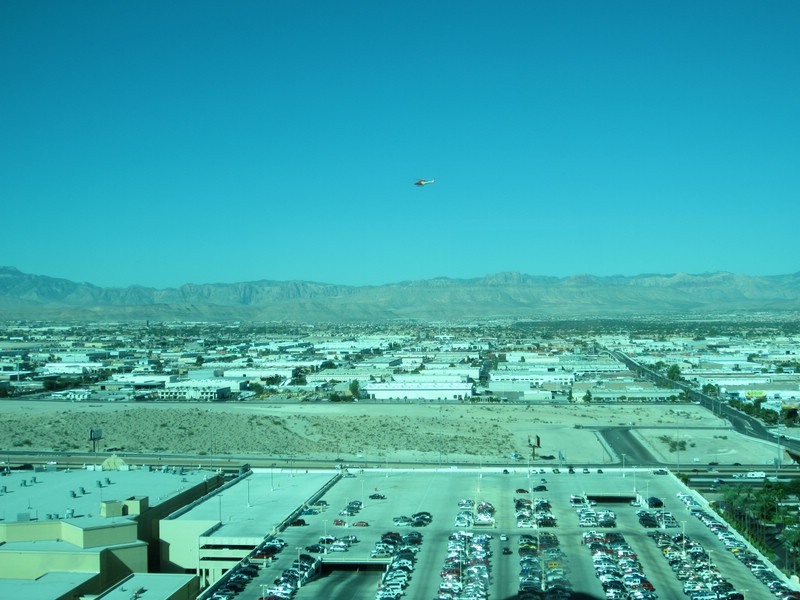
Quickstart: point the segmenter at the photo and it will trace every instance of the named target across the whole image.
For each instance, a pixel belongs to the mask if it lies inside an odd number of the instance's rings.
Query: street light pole
[[[624,479],[626,475],[625,472],[625,460],[626,454],[624,453],[621,454],[622,458],[622,476]]]
[[[683,520],[681,521],[682,525],[682,554],[684,561],[686,557],[686,541],[685,530],[686,522],[687,521]]]

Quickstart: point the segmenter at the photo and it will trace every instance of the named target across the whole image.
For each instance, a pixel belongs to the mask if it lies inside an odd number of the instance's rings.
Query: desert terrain
[[[664,464],[717,461],[721,464],[771,463],[776,455],[776,446],[748,439],[732,431],[726,422],[698,405],[576,405],[534,404],[528,405],[401,403],[108,403],[8,400],[0,402],[3,418],[0,427],[0,450],[82,452],[91,450],[90,429],[101,429],[104,434],[97,451],[112,449],[118,454],[145,452],[168,454],[256,455],[295,459],[314,458],[373,464],[416,460],[436,464],[467,462],[506,463],[515,452],[523,462],[532,456],[529,441],[538,435],[542,443],[531,460],[552,464],[560,452],[568,463],[619,463],[620,459],[602,441],[597,431],[608,427],[629,426]],[[678,457],[670,448],[669,440],[685,441],[685,448]]]

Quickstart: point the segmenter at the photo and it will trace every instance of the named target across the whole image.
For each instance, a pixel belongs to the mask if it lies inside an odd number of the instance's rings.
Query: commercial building
[[[451,400],[456,401],[469,399],[474,393],[474,385],[466,382],[401,382],[376,383],[370,382],[365,387],[368,398],[376,400],[388,400],[392,399],[403,400]]]
[[[101,593],[135,573],[146,573],[160,563],[158,530],[160,519],[204,496],[222,484],[222,475],[203,470],[187,471],[167,467],[131,469],[117,457],[109,457],[105,462],[80,469],[56,469],[56,465],[30,470],[6,470],[0,480],[0,597],[71,599],[87,594]],[[184,581],[177,587],[189,589],[197,587],[184,575]]]

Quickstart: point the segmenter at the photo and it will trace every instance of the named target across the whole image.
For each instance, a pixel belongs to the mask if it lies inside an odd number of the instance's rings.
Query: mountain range
[[[512,271],[470,279],[435,278],[375,286],[349,286],[301,281],[257,281],[222,284],[189,284],[164,289],[136,286],[109,288],[57,278],[24,273],[13,267],[0,267],[0,319],[108,321],[159,320],[212,321],[278,321],[323,322],[411,320],[467,320],[623,317],[643,315],[703,315],[737,312],[746,313],[796,311],[800,308],[800,273],[770,276],[751,276],[722,272],[699,274],[648,274],[633,276],[606,276],[579,275],[565,278],[526,275]]]

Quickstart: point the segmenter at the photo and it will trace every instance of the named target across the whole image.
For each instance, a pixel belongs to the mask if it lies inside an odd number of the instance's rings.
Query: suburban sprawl
[[[734,600],[800,597],[800,421],[800,331],[796,321],[766,317],[746,319],[591,321],[350,324],[155,322],[76,324],[19,321],[6,323],[0,337],[0,405],[4,413],[0,451],[0,597],[54,599],[229,600],[337,598],[358,599],[520,599],[565,598]]]

